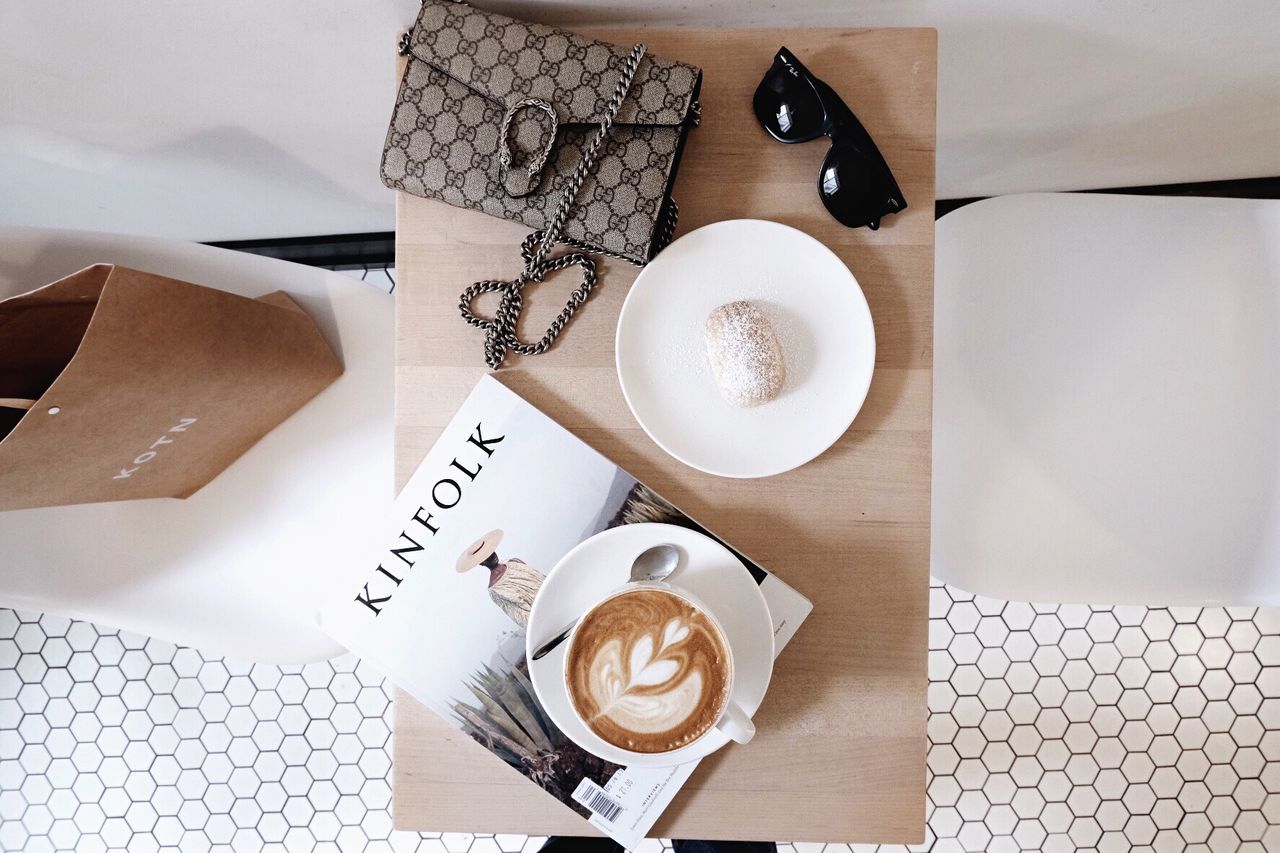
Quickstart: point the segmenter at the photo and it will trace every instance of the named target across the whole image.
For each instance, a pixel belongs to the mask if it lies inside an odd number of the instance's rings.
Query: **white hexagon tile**
[[[975,597],[935,582],[930,594],[928,843],[909,849],[936,851],[1280,851],[1280,610],[1058,606],[1013,603]],[[81,622],[0,609],[0,850],[103,850],[312,850],[488,853],[537,850],[543,839],[515,836],[393,832],[390,820],[388,690],[378,675],[351,657],[302,667],[249,666]],[[844,853],[846,844],[782,844],[783,853]],[[661,851],[667,846],[655,840],[645,850]]]

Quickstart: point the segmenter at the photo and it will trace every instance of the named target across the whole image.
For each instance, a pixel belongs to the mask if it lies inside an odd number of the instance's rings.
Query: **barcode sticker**
[[[573,793],[573,799],[588,808],[597,816],[610,823],[614,823],[624,810],[623,806],[611,797],[601,788],[591,780],[584,777]]]

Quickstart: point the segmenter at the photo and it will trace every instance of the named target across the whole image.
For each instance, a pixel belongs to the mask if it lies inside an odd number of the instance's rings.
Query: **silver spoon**
[[[645,550],[636,557],[631,568],[630,582],[660,581],[668,577],[675,569],[679,561],[679,553],[675,546],[668,544],[659,544]],[[532,656],[532,660],[536,661],[541,659],[566,640],[580,619],[575,619],[561,631],[561,632],[538,648]]]

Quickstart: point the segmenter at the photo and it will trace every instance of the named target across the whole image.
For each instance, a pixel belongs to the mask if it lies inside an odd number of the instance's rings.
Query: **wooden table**
[[[801,469],[763,480],[736,481],[700,474],[665,455],[639,428],[623,400],[613,365],[614,324],[636,269],[610,262],[594,295],[550,354],[511,362],[498,377],[578,435],[814,600],[815,611],[779,659],[772,687],[756,719],[759,735],[747,746],[732,746],[705,760],[653,831],[665,837],[900,842],[923,840],[925,803],[927,607],[929,573],[936,33],[929,29],[809,30],[610,30],[591,33],[622,45],[643,39],[654,52],[703,66],[703,124],[692,132],[674,192],[681,206],[680,233],[714,221],[743,217],[772,219],[803,229],[833,248],[855,273],[871,305],[877,336],[876,370],[869,396],[854,425],[832,449]],[[518,273],[523,227],[400,194],[397,223],[397,477],[402,485],[484,370],[481,335],[457,316],[458,293],[470,281]],[[395,825],[402,829],[567,834],[594,832],[583,820],[402,693],[395,700],[393,796]],[[910,205],[876,231],[843,228],[826,214],[815,192],[816,175],[829,143],[784,146],[767,138],[750,111],[751,94],[780,44],[786,44],[847,100],[879,143]],[[571,283],[565,276],[533,291],[523,337],[533,337],[558,310]]]

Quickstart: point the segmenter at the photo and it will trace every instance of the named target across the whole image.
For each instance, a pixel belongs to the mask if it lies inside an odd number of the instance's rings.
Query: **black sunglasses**
[[[811,74],[787,48],[781,47],[756,91],[753,100],[755,114],[767,132],[782,143],[804,143],[826,135],[832,139],[832,146],[820,169],[817,184],[820,197],[833,217],[848,227],[868,226],[872,230],[878,229],[881,217],[904,210],[908,205],[883,157],[868,133],[850,109],[828,85]]]

